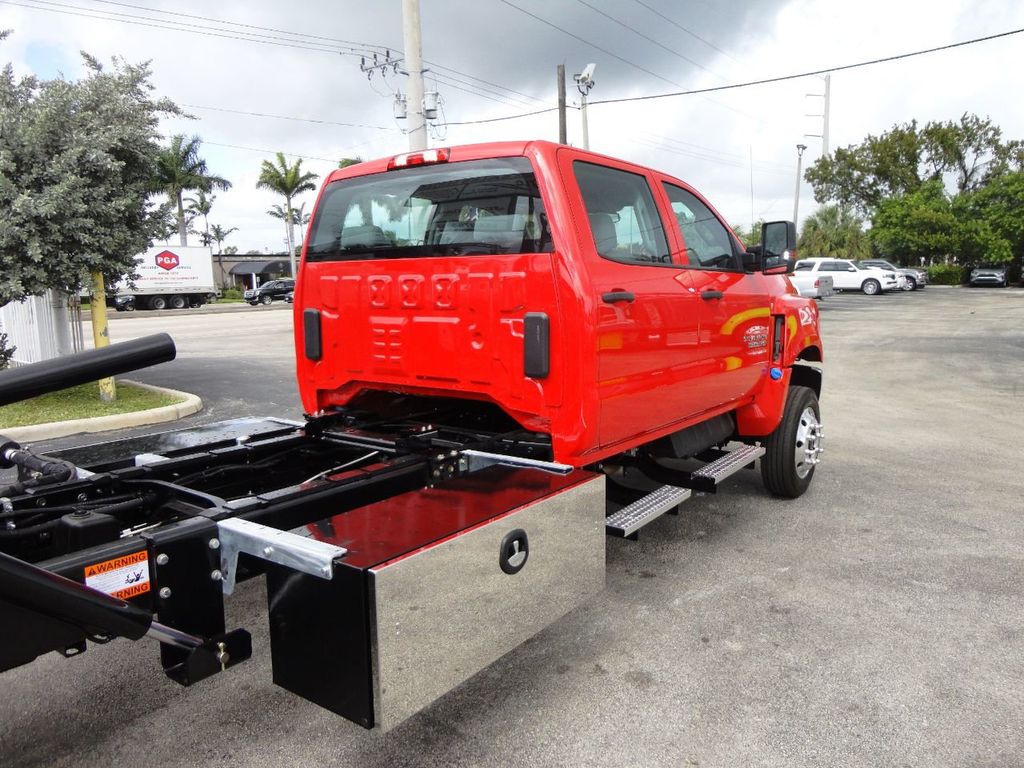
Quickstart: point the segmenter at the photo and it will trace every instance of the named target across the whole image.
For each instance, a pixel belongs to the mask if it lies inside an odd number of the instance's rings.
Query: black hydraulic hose
[[[114,636],[138,640],[146,634],[153,620],[151,612],[6,554],[0,552],[0,599],[32,612],[63,621],[92,636]]]
[[[174,342],[168,334],[162,333],[137,339],[0,372],[0,406],[85,383],[173,360],[176,354]]]

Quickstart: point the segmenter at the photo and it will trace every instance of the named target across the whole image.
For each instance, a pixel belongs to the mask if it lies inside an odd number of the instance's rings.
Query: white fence
[[[44,294],[0,307],[0,330],[8,335],[8,345],[17,347],[11,362],[14,365],[23,365],[54,358],[84,349],[80,304],[78,298],[62,292],[50,290]]]

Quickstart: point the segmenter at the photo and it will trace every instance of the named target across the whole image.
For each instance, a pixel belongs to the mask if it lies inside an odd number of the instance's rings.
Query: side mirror
[[[762,264],[762,249],[760,244],[751,247],[742,254],[742,263],[744,271],[749,273],[753,273],[761,270]]]
[[[851,272],[857,272],[857,270],[855,267],[849,266],[851,267],[847,267],[846,271]]]
[[[762,271],[766,274],[786,274],[792,272],[795,264],[795,258],[797,240],[796,227],[794,222],[785,221],[767,222],[762,225]]]

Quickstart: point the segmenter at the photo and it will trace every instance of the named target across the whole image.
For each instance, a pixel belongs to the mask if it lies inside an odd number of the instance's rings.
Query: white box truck
[[[114,306],[119,311],[133,311],[137,309],[177,309],[201,306],[216,297],[216,290],[213,277],[212,253],[209,247],[191,246],[160,246],[151,248],[137,258],[138,279],[132,284],[126,280],[116,284]]]

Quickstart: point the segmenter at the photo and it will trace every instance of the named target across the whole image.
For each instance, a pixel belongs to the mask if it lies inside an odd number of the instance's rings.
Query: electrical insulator
[[[423,110],[424,118],[428,120],[433,120],[437,118],[438,114],[438,97],[439,95],[437,91],[428,91],[424,93],[423,102]]]
[[[401,120],[406,119],[407,115],[407,98],[404,94],[396,93],[395,95],[394,108],[394,118]]]

